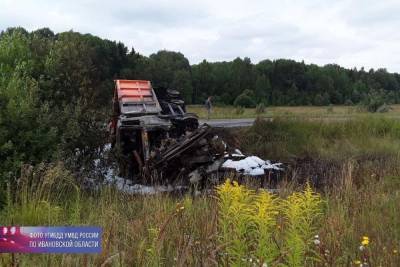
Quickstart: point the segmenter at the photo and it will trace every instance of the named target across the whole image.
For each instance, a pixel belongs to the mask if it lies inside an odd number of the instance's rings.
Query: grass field
[[[0,211],[1,225],[98,225],[103,227],[103,252],[98,255],[16,255],[0,254],[0,266],[247,266],[399,266],[400,258],[400,132],[400,122],[396,120],[373,117],[331,122],[281,118],[271,121],[259,121],[251,128],[233,132],[240,141],[243,150],[266,158],[285,161],[289,167],[277,186],[279,190],[277,194],[253,191],[247,187],[227,182],[211,194],[194,197],[186,195],[133,196],[117,192],[115,188],[105,186],[96,191],[85,191],[77,185],[73,176],[64,168],[62,163],[42,166],[24,171],[17,187],[10,188],[6,208]],[[313,185],[314,189],[307,187],[307,181]]]
[[[294,107],[289,106],[267,107],[264,113],[257,114],[255,108],[248,108],[241,110],[231,106],[217,107],[219,106],[214,107],[210,119],[223,119],[244,118],[267,117],[278,117],[276,116],[285,117],[322,118],[344,118],[353,117],[378,116],[383,116],[393,118],[400,118],[400,105],[392,105],[390,112],[373,114],[361,110],[355,106],[292,106]],[[207,118],[207,113],[203,105],[191,105],[187,107],[188,112],[196,113],[200,118],[205,119]]]

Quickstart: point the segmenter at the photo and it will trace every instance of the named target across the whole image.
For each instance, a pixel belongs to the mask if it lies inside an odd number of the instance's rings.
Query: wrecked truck
[[[164,88],[154,89],[150,81],[140,80],[115,80],[115,87],[113,99],[113,108],[112,117],[109,127],[111,145],[115,149],[121,176],[140,182],[157,182],[151,180],[172,179],[187,174],[198,163],[204,164],[213,160],[211,153],[197,153],[205,151],[204,145],[209,144],[205,139],[210,133],[210,127],[206,125],[199,127],[198,117],[194,114],[186,112],[185,104],[179,92],[175,90]]]
[[[232,157],[246,161],[244,154],[229,153],[225,142],[214,133],[209,125],[205,124],[200,126],[197,115],[186,111],[185,103],[178,91],[167,88],[154,88],[149,80],[115,80],[112,116],[109,124],[110,142],[115,153],[118,164],[120,176],[141,184],[152,184],[159,183],[166,184],[203,183],[224,166],[234,169]],[[260,169],[275,168],[264,164]]]

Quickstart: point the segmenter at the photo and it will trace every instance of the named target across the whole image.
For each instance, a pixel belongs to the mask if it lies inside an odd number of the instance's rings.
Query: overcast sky
[[[180,51],[194,64],[204,59],[211,61],[231,60],[237,57],[250,57],[254,64],[263,59],[287,58],[321,65],[331,63],[336,63],[346,67],[385,68],[392,72],[400,72],[400,0],[352,0],[302,0],[284,1],[250,0],[244,1],[224,0],[178,1],[180,0],[158,1],[153,0],[113,1],[34,0],[30,1],[16,0],[0,0],[0,30],[13,26],[21,26],[31,31],[46,26],[57,32],[72,30],[92,34],[108,39],[121,41],[141,54],[148,55],[162,49]]]

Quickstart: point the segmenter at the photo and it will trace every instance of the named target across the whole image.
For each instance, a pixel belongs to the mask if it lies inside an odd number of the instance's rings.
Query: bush
[[[257,105],[256,110],[255,109],[256,114],[260,114],[265,113],[265,110],[266,108],[264,104],[265,103],[261,103]]]
[[[235,110],[235,112],[238,116],[239,115],[243,114],[245,110],[244,109],[242,106],[238,106]]]
[[[373,113],[378,112],[378,109],[384,105],[385,105],[385,94],[382,89],[378,91],[376,90],[372,90],[364,99],[361,104],[361,106],[365,108],[368,112],[372,112]]]
[[[392,108],[388,105],[385,103],[383,105],[378,108],[376,112],[381,113],[389,112]]]
[[[254,108],[256,105],[251,95],[250,90],[246,90],[235,99],[234,104],[235,106],[239,106],[247,108]]]
[[[318,106],[322,106],[329,105],[330,103],[330,99],[328,94],[326,93],[322,94],[321,96],[321,94],[317,94],[314,98],[314,104]]]
[[[350,99],[346,99],[344,103],[344,105],[349,106],[355,105],[354,104]]]

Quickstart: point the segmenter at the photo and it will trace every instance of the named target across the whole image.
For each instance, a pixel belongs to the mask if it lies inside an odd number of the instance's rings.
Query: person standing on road
[[[213,97],[209,96],[205,102],[205,106],[207,111],[207,120],[211,119],[210,118],[210,116],[212,108],[211,98]]]

